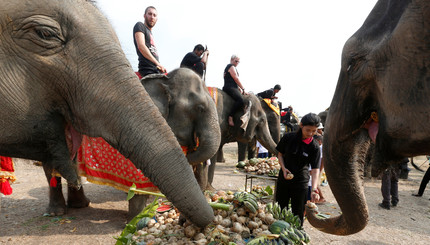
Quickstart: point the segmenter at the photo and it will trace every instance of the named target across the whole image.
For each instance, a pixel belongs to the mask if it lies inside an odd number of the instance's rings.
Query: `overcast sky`
[[[138,60],[133,43],[133,27],[137,21],[144,21],[143,14],[146,7],[152,5],[157,8],[159,19],[152,31],[160,58],[160,62],[168,71],[178,68],[183,57],[197,44],[207,45],[210,52],[207,68],[206,85],[223,88],[223,70],[229,62],[232,54],[240,55],[241,61],[237,68],[242,82],[247,91],[260,92],[279,84],[283,87],[278,96],[284,107],[291,105],[298,114],[303,115],[309,112],[318,113],[329,107],[336,86],[340,68],[342,48],[347,39],[360,27],[377,1],[373,0],[308,0],[296,1],[286,0],[282,1],[220,0],[215,1],[183,0],[144,1],[140,0],[100,0],[98,5],[115,29],[125,53],[134,69],[137,71]]]

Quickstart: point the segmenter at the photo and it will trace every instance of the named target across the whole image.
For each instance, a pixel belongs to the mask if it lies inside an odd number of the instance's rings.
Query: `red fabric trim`
[[[55,176],[53,176],[50,180],[50,187],[55,187],[53,188],[57,187],[57,180]]]
[[[11,195],[13,191],[8,180],[4,179],[0,179],[0,192],[5,195]]]
[[[8,157],[0,156],[0,161],[1,171],[5,171],[14,172],[13,162],[11,157]]]

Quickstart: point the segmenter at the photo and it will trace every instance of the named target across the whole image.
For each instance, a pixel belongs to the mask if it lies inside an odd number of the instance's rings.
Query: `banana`
[[[303,240],[304,242],[305,238],[301,231],[295,228],[293,229],[295,234],[299,237],[302,242]]]

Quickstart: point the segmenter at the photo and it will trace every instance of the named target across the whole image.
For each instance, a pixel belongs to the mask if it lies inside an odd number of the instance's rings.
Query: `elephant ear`
[[[143,78],[141,81],[142,84],[161,113],[165,119],[169,114],[169,107],[171,100],[171,96],[169,86],[167,85],[169,81],[169,77],[165,75],[153,74],[155,75],[149,75]]]

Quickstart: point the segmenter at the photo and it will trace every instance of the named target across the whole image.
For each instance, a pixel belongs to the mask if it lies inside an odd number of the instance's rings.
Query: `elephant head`
[[[150,76],[140,80],[169,125],[177,138],[180,145],[188,148],[187,160],[192,164],[197,164],[211,158],[217,151],[220,144],[221,136],[215,103],[210,96],[206,87],[198,75],[192,70],[183,68],[179,68],[171,72],[166,76]]]
[[[172,131],[134,73],[122,50],[116,35],[107,20],[90,1],[76,0],[4,1],[0,2],[0,28],[2,32],[0,39],[0,117],[0,155],[32,159],[50,163],[56,169],[71,183],[77,184],[77,176],[67,158],[59,156],[68,156],[64,126],[71,125],[80,133],[93,137],[101,137],[127,157],[150,178],[176,207],[196,225],[205,226],[213,220],[213,212],[203,196],[190,168]]]
[[[251,105],[250,116],[248,124],[246,130],[244,134],[238,134],[238,140],[244,142],[250,142],[254,137],[267,149],[273,154],[277,154],[276,145],[274,140],[279,139],[280,135],[281,134],[275,135],[274,139],[269,128],[268,123],[268,119],[265,112],[262,107],[260,100],[253,94],[249,94],[244,97],[245,101],[251,101]],[[279,129],[279,133],[280,131],[280,124],[278,122]]]
[[[400,162],[401,158],[416,155],[428,154],[430,147],[430,128],[426,125],[430,118],[430,33],[430,2],[422,0],[400,1],[379,0],[362,26],[346,43],[343,50],[341,71],[326,123],[323,147],[325,168],[329,184],[342,212],[340,216],[322,220],[316,218],[314,214],[308,210],[308,220],[312,225],[325,232],[341,235],[353,234],[363,229],[368,221],[368,209],[363,191],[361,171],[371,141],[375,142],[374,158],[382,164],[389,164],[393,162]]]
[[[280,115],[275,112],[264,100],[260,100],[262,109],[265,113],[270,134],[272,138],[276,145],[279,142],[280,138],[281,131],[280,120]],[[243,143],[239,141],[238,142],[238,161],[244,161],[246,156],[246,150],[248,150],[248,159],[255,157],[256,145],[256,140],[254,139],[247,143]]]

